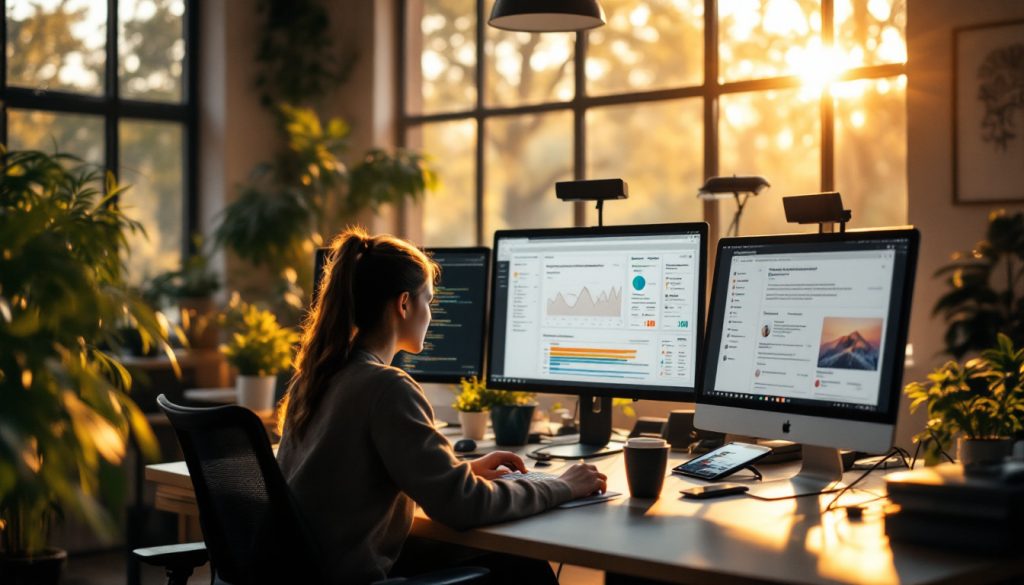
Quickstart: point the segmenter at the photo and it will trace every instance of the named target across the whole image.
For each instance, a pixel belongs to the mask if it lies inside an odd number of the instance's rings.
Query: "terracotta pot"
[[[0,555],[0,583],[7,585],[59,585],[62,581],[64,572],[67,562],[67,554],[64,550],[52,548],[54,549],[46,549],[40,553],[31,557],[21,557]]]
[[[489,413],[485,411],[483,412],[468,412],[458,411],[458,417],[462,430],[462,434],[464,438],[478,441],[484,438],[489,417]]]
[[[961,437],[958,441],[958,460],[966,467],[982,466],[1000,462],[1011,453],[1013,442],[1011,438],[985,439],[968,439]]]
[[[267,413],[273,409],[277,378],[276,376],[245,376],[239,375],[236,379],[236,400],[238,404],[257,412]]]
[[[219,328],[216,317],[216,308],[212,299],[207,297],[188,298],[182,298],[178,301],[182,326],[192,349],[216,349],[219,342]]]

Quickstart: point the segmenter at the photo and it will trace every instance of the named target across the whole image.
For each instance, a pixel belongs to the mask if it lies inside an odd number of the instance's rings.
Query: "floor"
[[[125,560],[123,552],[116,551],[74,556],[69,559],[66,575],[63,585],[126,585]],[[576,566],[566,565],[561,572],[560,585],[603,585],[603,572]],[[162,571],[158,568],[142,566],[141,585],[162,585],[166,582]],[[194,584],[205,584],[209,582],[208,569],[204,567],[196,571],[189,583]],[[553,568],[557,569],[557,564]]]

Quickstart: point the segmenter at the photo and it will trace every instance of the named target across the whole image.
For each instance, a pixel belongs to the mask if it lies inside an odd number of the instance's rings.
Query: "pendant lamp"
[[[505,30],[527,32],[566,32],[587,30],[605,25],[605,15],[597,0],[495,0],[489,20],[491,26]]]

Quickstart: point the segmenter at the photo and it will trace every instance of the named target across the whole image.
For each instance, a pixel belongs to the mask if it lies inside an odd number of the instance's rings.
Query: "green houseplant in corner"
[[[101,347],[120,348],[119,328],[126,323],[138,331],[144,345],[157,344],[174,360],[163,329],[148,306],[126,287],[122,254],[127,251],[127,233],[142,228],[121,212],[115,200],[121,191],[112,178],[67,156],[30,152],[6,152],[0,147],[0,422],[0,583],[57,583],[65,554],[47,547],[49,527],[55,519],[71,513],[81,517],[104,539],[113,536],[115,523],[97,500],[118,495],[119,488],[115,466],[122,461],[131,434],[149,458],[155,456],[156,445],[146,420],[128,395],[131,379],[124,367]]]
[[[948,324],[945,338],[946,352],[959,360],[968,353],[994,347],[998,333],[1004,333],[1018,343],[1024,340],[1024,295],[1020,283],[1024,276],[1024,213],[1009,215],[1002,210],[990,214],[985,240],[977,243],[972,251],[954,253],[952,262],[936,271],[936,275],[945,279],[950,289],[935,304],[933,314],[942,315]]]
[[[980,464],[1000,459],[1009,453],[1012,435],[1024,428],[1024,349],[1015,349],[1012,340],[1004,334],[998,334],[996,347],[982,351],[980,356],[963,364],[953,361],[948,362],[929,375],[927,383],[913,382],[904,389],[911,401],[911,413],[925,405],[928,417],[925,430],[916,436],[914,440],[930,445],[925,454],[929,463],[936,463],[944,453],[947,458],[954,442],[958,441],[959,459],[966,465]]]
[[[291,365],[295,346],[298,342],[298,335],[294,330],[280,325],[273,313],[243,302],[234,294],[225,321],[229,325],[230,339],[221,349],[230,364],[237,370],[236,387],[238,404],[259,412],[271,411],[272,407],[278,374],[288,369]]]

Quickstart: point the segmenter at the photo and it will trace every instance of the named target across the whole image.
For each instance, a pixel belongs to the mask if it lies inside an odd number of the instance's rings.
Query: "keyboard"
[[[501,476],[498,479],[524,480],[532,482],[539,482],[550,481],[558,478],[558,476],[553,474],[541,472],[532,471],[527,473],[515,472],[511,472]]]

